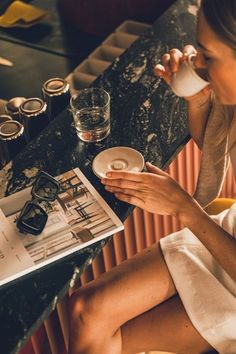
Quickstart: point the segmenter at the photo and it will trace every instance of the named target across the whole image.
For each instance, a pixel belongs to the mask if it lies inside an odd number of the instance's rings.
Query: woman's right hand
[[[155,75],[160,77],[164,79],[167,84],[171,86],[172,79],[174,74],[178,71],[180,66],[184,61],[188,60],[189,55],[197,54],[197,50],[191,45],[185,45],[182,52],[176,48],[171,49],[168,53],[165,53],[162,57],[162,64],[157,64],[154,69]],[[192,96],[184,97],[187,101],[198,101],[203,102],[209,98],[210,90],[210,84],[198,93]]]

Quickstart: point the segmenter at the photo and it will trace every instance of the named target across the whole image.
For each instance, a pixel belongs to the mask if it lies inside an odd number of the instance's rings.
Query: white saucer
[[[114,171],[123,171],[121,170],[138,172],[143,170],[144,166],[144,159],[141,153],[134,149],[129,147],[117,146],[119,147],[115,147],[107,149],[98,154],[94,159],[92,164],[92,168],[94,173],[97,177],[102,178],[106,177],[106,172],[113,170]]]

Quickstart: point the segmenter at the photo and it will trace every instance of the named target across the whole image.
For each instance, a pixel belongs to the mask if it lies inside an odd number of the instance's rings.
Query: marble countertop
[[[176,47],[181,48],[187,43],[194,43],[195,20],[197,9],[197,0],[178,0],[164,15],[157,19],[152,28],[142,36],[120,57],[115,60],[112,64],[92,85],[102,87],[111,94],[111,122],[112,126],[111,135],[100,144],[87,144],[78,140],[69,110],[62,112],[42,133],[38,138],[31,143],[11,162],[0,171],[0,198],[11,194],[31,184],[38,171],[42,169],[53,175],[57,175],[65,171],[78,166],[101,194],[123,222],[132,210],[131,206],[118,201],[110,194],[105,191],[98,178],[92,173],[91,166],[92,159],[100,151],[108,147],[121,145],[133,147],[141,152],[146,160],[164,169],[176,156],[189,139],[186,118],[186,109],[185,102],[174,95],[163,81],[153,75],[153,68],[160,60],[162,55],[170,48]],[[0,332],[1,344],[1,350],[4,354],[17,353],[22,346],[54,308],[58,300],[62,299],[75,279],[100,251],[106,241],[102,241],[73,255],[6,285],[0,288],[0,321],[4,325]]]

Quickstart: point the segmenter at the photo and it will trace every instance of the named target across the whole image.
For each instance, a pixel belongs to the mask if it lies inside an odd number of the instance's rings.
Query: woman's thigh
[[[76,304],[78,296],[78,308],[85,308],[87,313],[86,318],[92,314],[96,319],[97,325],[100,321],[104,325],[104,318],[107,325],[108,329],[113,330],[119,327],[126,322],[169,298],[175,294],[176,290],[173,282],[163,257],[159,244],[156,244],[117,266],[108,272],[103,274],[97,279],[85,285],[72,295],[73,309],[76,313]],[[85,306],[81,305],[84,300]]]
[[[139,353],[139,352],[155,350],[178,353],[193,354],[205,353],[212,348],[201,336],[192,324],[188,316],[178,295],[175,296],[141,315],[129,321],[121,327],[123,350],[123,354]]]

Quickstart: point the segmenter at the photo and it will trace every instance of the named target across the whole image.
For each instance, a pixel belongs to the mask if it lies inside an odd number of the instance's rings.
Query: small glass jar
[[[47,110],[51,121],[69,105],[71,96],[70,91],[69,83],[64,79],[60,78],[51,78],[44,83],[42,89],[42,93],[44,101],[47,103]]]
[[[29,141],[33,139],[47,126],[49,122],[49,118],[47,112],[47,104],[42,99],[38,98],[30,98],[28,99],[27,99],[20,105],[19,110],[20,116],[22,120],[22,122],[25,128],[25,131],[28,142]]]
[[[1,168],[7,163],[15,157],[26,145],[26,140],[24,132],[24,126],[20,123],[17,121],[13,120],[9,120],[0,124],[0,153],[1,157],[0,160],[0,164]]]
[[[11,116],[13,120],[16,120],[22,123],[21,120],[19,110],[20,105],[27,99],[24,97],[14,97],[7,102],[5,106],[5,111],[7,115]]]
[[[11,121],[12,119],[12,117],[8,115],[0,115],[0,124],[1,124],[7,121]]]

